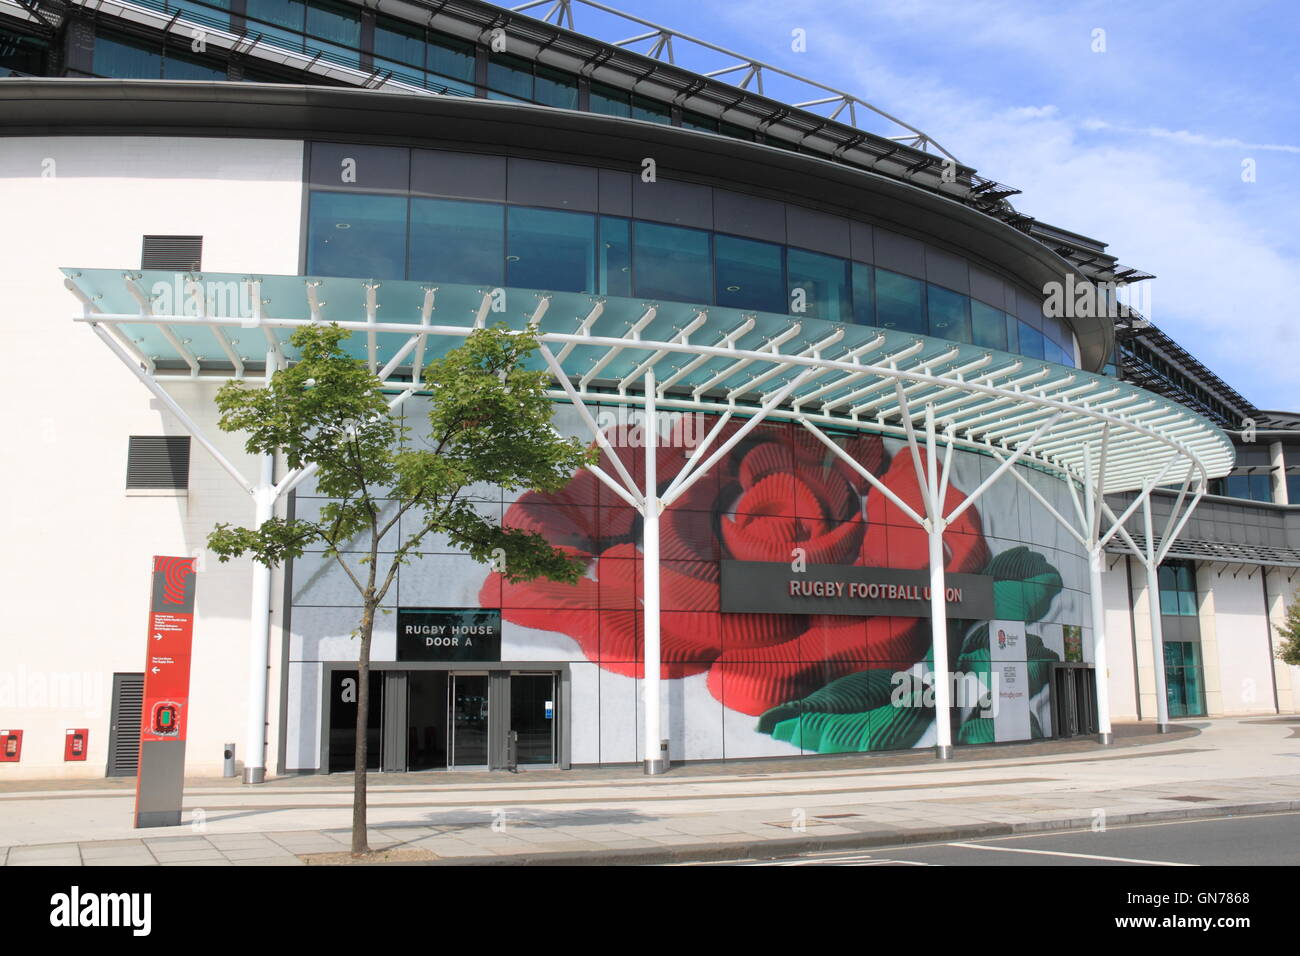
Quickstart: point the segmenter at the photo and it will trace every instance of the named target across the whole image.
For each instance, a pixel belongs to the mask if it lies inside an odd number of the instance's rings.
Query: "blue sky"
[[[1300,331],[1300,1],[1259,2],[1029,2],[1025,0],[732,0],[726,3],[677,0],[611,0],[610,5],[846,90],[921,128],[979,173],[1023,190],[1012,201],[1023,213],[1104,241],[1121,262],[1153,273],[1148,310],[1156,323],[1260,408],[1300,410]],[[792,51],[792,30],[806,30],[807,52]],[[613,38],[589,18],[589,31],[611,40],[633,35],[635,28]],[[1254,160],[1255,182],[1243,182],[1242,162]],[[575,27],[582,32],[588,11],[575,3]],[[1096,29],[1105,30],[1105,52],[1092,51]]]

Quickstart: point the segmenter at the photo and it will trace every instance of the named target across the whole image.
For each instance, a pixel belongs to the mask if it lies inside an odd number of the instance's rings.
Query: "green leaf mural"
[[[1043,555],[1023,545],[1000,553],[991,559],[984,572],[994,578],[994,608],[997,619],[1031,622],[1039,620],[1046,615],[1052,602],[1064,587],[1061,576]]]
[[[1049,681],[1051,661],[1057,659],[1053,652],[1047,651],[1052,655],[1050,659],[1030,660],[1027,665],[1030,689],[1029,693],[1032,698],[1040,693]]]
[[[910,683],[896,686],[894,669],[877,669],[855,673],[836,680],[805,698],[778,706],[760,716],[757,729],[806,750],[827,753],[906,749],[915,745],[933,721],[933,708],[924,706],[919,694],[910,689]]]
[[[863,671],[835,680],[808,696],[779,705],[760,715],[756,730],[806,750],[829,753],[913,748],[933,724],[934,710],[905,686],[896,690],[895,675],[903,672],[888,667]],[[993,556],[983,572],[993,577],[995,618],[1031,623],[1042,619],[1064,587],[1060,573],[1042,554],[1022,545]],[[954,671],[987,674],[990,668],[989,623],[950,622],[950,636],[965,632],[959,646],[953,666]],[[1039,693],[1048,683],[1051,662],[1061,658],[1043,643],[1040,634],[1026,633],[1026,653],[1031,696]],[[956,731],[955,742],[962,744],[995,743],[994,720],[971,708]],[[1031,714],[1032,736],[1043,736],[1037,718]]]
[[[994,727],[994,722],[992,718],[973,716],[963,722],[958,732],[956,742],[962,744],[989,744],[995,742]]]
[[[771,733],[776,723],[813,712],[829,714],[858,714],[890,703],[894,672],[891,668],[858,672],[833,681],[805,698],[772,708],[760,716],[757,728],[760,732]]]

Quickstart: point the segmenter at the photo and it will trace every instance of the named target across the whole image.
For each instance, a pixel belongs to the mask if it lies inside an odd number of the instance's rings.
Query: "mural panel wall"
[[[720,565],[725,560],[923,570],[927,567],[927,534],[799,426],[772,422],[758,427],[662,516],[662,646],[666,728],[673,759],[708,759],[911,748],[935,743],[929,620],[918,617],[726,613],[719,610]],[[503,661],[566,661],[572,678],[571,757],[573,764],[642,760],[637,719],[643,636],[640,516],[585,470],[554,494],[506,495],[494,488],[474,489],[478,508],[506,525],[535,531],[587,562],[586,576],[575,586],[544,581],[513,584],[435,538],[420,558],[400,571],[391,606],[501,609]],[[946,534],[946,570],[992,577],[994,618],[948,621],[956,743],[980,743],[1030,739],[1051,734],[1048,674],[1051,661],[1091,658],[1086,559],[1074,541],[1016,481],[1005,475]],[[294,563],[290,658],[289,769],[318,765],[320,663],[356,659],[356,600],[343,571],[310,554]],[[836,439],[912,508],[923,511],[911,454],[899,440],[859,434]],[[657,469],[661,489],[670,484],[715,419],[675,413],[661,416]],[[598,418],[626,468],[639,483],[645,472],[641,415],[613,406],[598,409]],[[962,451],[954,456],[948,510],[997,467],[992,458]],[[1023,467],[1020,472],[1064,515],[1073,507],[1065,485],[1047,474]],[[395,613],[376,625],[375,660],[394,660]],[[555,422],[563,434],[586,435],[573,408],[560,405]],[[323,504],[306,485],[296,503],[300,511]],[[413,401],[404,414],[418,420],[423,408]]]

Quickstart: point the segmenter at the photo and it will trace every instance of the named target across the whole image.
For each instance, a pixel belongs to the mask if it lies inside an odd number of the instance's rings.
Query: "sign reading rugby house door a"
[[[499,662],[501,658],[501,614],[497,609],[465,609],[399,608],[397,631],[397,661],[438,661]]]

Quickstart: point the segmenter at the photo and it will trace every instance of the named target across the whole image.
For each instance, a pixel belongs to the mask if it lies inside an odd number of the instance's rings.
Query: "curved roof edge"
[[[377,91],[277,84],[61,78],[12,78],[0,83],[0,135],[174,135],[358,141],[444,149],[471,146],[594,165],[615,164],[639,171],[643,157],[653,155],[662,174],[787,198],[834,212],[857,215],[918,238],[927,238],[975,257],[1036,290],[1069,274],[1088,282],[1076,268],[1024,232],[984,214],[921,188],[817,157],[722,136],[591,113],[464,97],[415,96]],[[1108,360],[1114,341],[1114,328],[1104,317],[1071,319],[1085,370],[1098,371]]]

